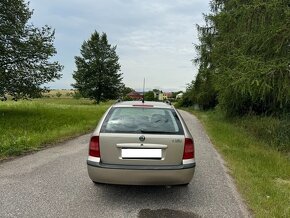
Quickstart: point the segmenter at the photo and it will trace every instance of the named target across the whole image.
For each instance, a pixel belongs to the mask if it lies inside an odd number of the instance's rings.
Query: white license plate
[[[122,158],[152,158],[161,159],[162,155],[162,150],[160,149],[122,149],[121,156],[122,154]]]

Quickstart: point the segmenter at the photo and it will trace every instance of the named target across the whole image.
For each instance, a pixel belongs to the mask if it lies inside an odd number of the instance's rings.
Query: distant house
[[[159,101],[163,101],[164,100],[164,96],[162,91],[161,90],[158,96],[158,99]]]
[[[168,99],[172,98],[172,93],[170,92],[165,92],[157,90],[159,91],[155,92],[154,93],[154,98],[156,98],[160,101],[168,100]]]
[[[182,92],[176,95],[176,99],[181,99],[183,97],[183,93]]]
[[[173,95],[172,92],[164,92],[163,95],[164,100],[166,100],[172,98]]]
[[[164,96],[162,91],[158,90],[157,91],[153,91],[154,93],[154,98],[158,100],[159,101],[163,101],[164,100],[163,96]]]
[[[159,91],[157,92],[158,91],[153,91],[154,95],[154,98],[157,99],[158,99],[159,95]]]
[[[127,97],[128,97],[134,100],[139,100],[143,98],[143,97],[144,96],[139,93],[135,91],[130,92],[128,95],[127,93]]]

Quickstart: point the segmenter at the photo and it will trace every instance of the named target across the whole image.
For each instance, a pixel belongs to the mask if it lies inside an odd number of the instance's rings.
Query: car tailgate
[[[138,165],[180,165],[182,161],[184,146],[184,135],[152,134],[136,134],[104,133],[100,133],[100,142],[101,162],[108,164]]]

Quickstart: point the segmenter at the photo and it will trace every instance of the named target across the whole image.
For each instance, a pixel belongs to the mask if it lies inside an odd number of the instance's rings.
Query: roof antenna
[[[142,103],[144,103],[145,99],[144,99],[145,85],[145,78],[144,76],[143,85],[143,94]]]

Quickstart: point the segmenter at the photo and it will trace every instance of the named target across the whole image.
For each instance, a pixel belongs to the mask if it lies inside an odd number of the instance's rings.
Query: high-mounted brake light
[[[153,107],[153,105],[139,104],[135,104],[132,106],[141,107]]]
[[[100,157],[100,151],[99,140],[99,136],[93,136],[90,141],[89,148],[89,156],[98,157]]]
[[[183,159],[193,159],[194,157],[194,145],[193,140],[189,138],[185,138],[184,148]]]

